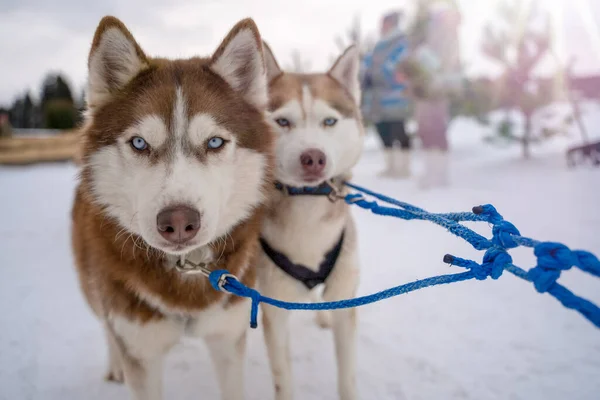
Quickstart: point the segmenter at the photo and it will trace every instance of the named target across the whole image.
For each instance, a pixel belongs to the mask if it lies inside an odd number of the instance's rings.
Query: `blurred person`
[[[406,95],[406,84],[403,76],[398,70],[397,65],[406,53],[407,45],[406,37],[400,28],[400,23],[403,16],[402,12],[395,11],[387,14],[383,17],[381,25],[381,37],[370,54],[365,57],[363,68],[363,86],[368,95],[365,113],[366,119],[374,123],[377,131],[383,143],[385,156],[385,169],[378,175],[390,177],[410,177],[410,158],[411,140],[406,131],[405,122],[409,113],[409,104]]]
[[[425,168],[419,182],[422,188],[448,185],[449,168],[448,161],[448,143],[447,132],[450,120],[450,93],[458,90],[461,83],[458,30],[461,20],[461,15],[455,2],[450,0],[421,0],[419,5],[410,40],[413,50],[408,60],[401,66],[401,70],[409,77],[411,94],[415,101],[415,116],[418,126],[418,134],[422,142],[424,153]]]

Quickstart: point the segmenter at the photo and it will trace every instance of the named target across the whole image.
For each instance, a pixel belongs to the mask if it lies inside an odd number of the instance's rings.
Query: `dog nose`
[[[310,149],[303,152],[300,156],[300,161],[304,171],[311,174],[316,174],[321,173],[324,169],[326,165],[326,155],[321,151],[317,149]]]
[[[185,206],[175,206],[173,207],[168,207],[159,212],[157,216],[157,228],[162,237],[172,243],[182,244],[190,240],[196,235],[199,230],[201,223],[200,213],[195,209]]]

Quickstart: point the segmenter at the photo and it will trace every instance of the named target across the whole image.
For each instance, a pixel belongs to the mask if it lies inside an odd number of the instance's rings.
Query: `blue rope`
[[[250,321],[250,326],[256,329],[257,325],[258,306],[260,302],[288,310],[331,310],[357,307],[377,302],[382,300],[428,287],[468,280],[476,278],[475,274],[469,271],[462,273],[443,275],[415,281],[410,283],[398,286],[369,295],[351,299],[337,301],[317,303],[304,303],[286,302],[261,295],[258,291],[247,286],[231,276],[227,270],[216,270],[210,273],[209,279],[214,289],[219,290],[223,289],[235,295],[252,299],[252,303]],[[225,277],[225,282],[221,287],[220,282],[223,277]]]
[[[256,328],[259,303],[263,303],[289,310],[328,310],[358,307],[427,287],[474,279],[483,280],[489,278],[498,279],[505,270],[520,278],[532,282],[538,293],[547,293],[558,300],[564,306],[581,314],[600,329],[600,308],[589,301],[576,295],[557,282],[562,272],[574,266],[589,274],[600,277],[600,261],[591,253],[579,250],[571,250],[563,244],[551,242],[542,242],[522,236],[516,227],[502,217],[492,205],[485,205],[474,207],[472,212],[465,212],[436,214],[350,183],[345,185],[395,207],[380,206],[376,201],[367,201],[362,194],[350,194],[345,197],[346,202],[370,211],[375,214],[394,217],[406,220],[423,220],[432,222],[445,228],[453,234],[465,240],[478,250],[486,250],[481,264],[471,260],[461,258],[448,254],[444,256],[444,262],[467,269],[466,272],[436,276],[416,281],[369,295],[351,299],[319,303],[297,303],[281,301],[264,296],[254,289],[248,287],[224,270],[213,271],[208,279],[216,290],[224,290],[238,296],[252,299],[250,322],[251,328]],[[533,248],[538,264],[528,271],[513,265],[512,258],[507,250],[521,246]],[[459,223],[465,221],[483,221],[492,224],[492,238],[488,239]]]

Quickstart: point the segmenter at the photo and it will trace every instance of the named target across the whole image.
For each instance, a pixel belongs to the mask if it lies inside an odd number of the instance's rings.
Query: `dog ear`
[[[245,100],[259,109],[265,109],[268,101],[266,70],[261,37],[257,27],[252,19],[244,19],[235,25],[212,56],[210,63],[210,68],[227,82],[231,88],[242,95]]]
[[[264,40],[263,43],[263,48],[265,60],[266,71],[267,77],[267,81],[270,82],[277,77],[283,73],[276,60],[272,51],[268,45]]]
[[[90,109],[100,106],[104,103],[116,92],[122,89],[140,72],[148,67],[148,59],[129,31],[121,21],[111,16],[106,16],[100,22],[95,33],[88,60],[88,79],[87,102]]]
[[[352,45],[345,50],[343,54],[339,57],[328,72],[329,77],[330,76],[338,82],[351,94],[355,101],[359,101],[360,97],[359,66],[360,61],[359,58],[358,46]]]

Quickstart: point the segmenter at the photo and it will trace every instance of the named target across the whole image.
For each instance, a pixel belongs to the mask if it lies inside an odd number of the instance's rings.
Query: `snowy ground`
[[[358,383],[361,399],[528,399],[600,399],[600,331],[575,312],[564,309],[551,296],[537,294],[532,285],[507,274],[496,281],[472,281],[428,289],[362,308],[359,312]],[[126,399],[126,388],[102,381],[106,359],[102,333],[80,295],[72,263],[69,238],[69,214],[76,170],[72,165],[53,165],[0,169],[0,204],[3,210],[0,239],[0,399]],[[382,159],[373,137],[355,173],[356,182],[434,211],[463,211],[482,203],[492,202],[505,217],[515,223],[524,235],[544,240],[555,240],[600,254],[600,170],[587,167],[567,171],[564,160],[565,141],[555,141],[535,150],[536,157],[528,162],[520,161],[518,148],[494,149],[480,141],[484,131],[468,121],[459,121],[452,127],[452,187],[421,193],[413,181],[393,181],[374,178]],[[451,271],[441,260],[446,252],[469,258],[482,256],[440,228],[424,222],[404,222],[374,216],[364,211],[355,210],[360,232],[363,271],[360,294],[366,294],[416,279]],[[293,319],[293,361],[297,400],[336,399],[332,334],[314,326],[311,313],[296,313]],[[174,349],[167,362],[165,392],[168,399],[218,399],[217,384],[204,347],[185,344]],[[250,332],[246,379],[247,400],[272,399],[272,388],[261,329]],[[576,292],[600,305],[600,282],[578,271],[570,271],[560,280]],[[533,258],[529,250],[513,251],[516,264],[530,268]],[[420,159],[417,152],[413,165],[418,172]],[[600,119],[589,123],[600,130]]]

